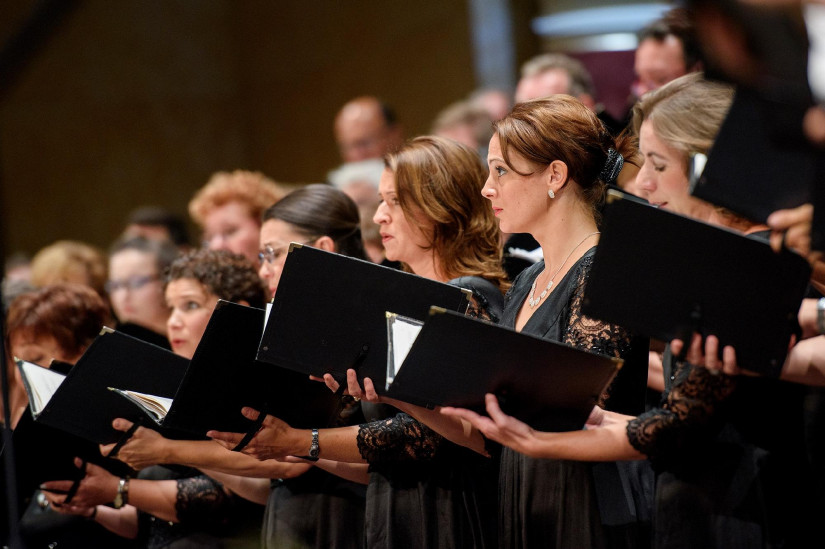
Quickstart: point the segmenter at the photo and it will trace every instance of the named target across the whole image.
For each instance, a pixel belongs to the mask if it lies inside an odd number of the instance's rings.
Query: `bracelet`
[[[817,327],[819,334],[825,334],[825,297],[821,297],[817,302]]]
[[[93,510],[92,514],[85,518],[90,521],[94,521],[96,520],[97,510],[98,509],[96,505],[94,508],[93,506]]]

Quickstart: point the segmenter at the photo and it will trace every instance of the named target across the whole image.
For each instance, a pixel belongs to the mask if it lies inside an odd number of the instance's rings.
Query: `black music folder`
[[[434,307],[424,323],[387,313],[387,330],[390,343],[388,355],[388,377],[391,381],[385,395],[410,403],[428,407],[449,405],[469,408],[484,414],[484,397],[487,392],[497,395],[503,411],[538,429],[548,431],[565,431],[581,429],[599,398],[623,364],[623,360],[586,351]]]
[[[329,425],[339,411],[340,397],[335,395],[322,383],[310,380],[307,375],[257,361],[256,356],[264,325],[264,310],[220,300],[214,311],[177,391],[172,399],[160,399],[152,395],[143,395],[116,387],[112,388],[139,407],[157,425],[202,436],[210,429],[229,432],[246,432],[255,424],[241,415],[241,407],[248,406],[273,415],[298,428],[321,427]]]
[[[463,313],[467,310],[471,292],[451,285],[350,257],[292,243],[286,261],[270,311],[258,353],[259,360],[317,376],[330,372],[342,381],[348,368],[355,368],[360,377],[371,377],[380,392],[384,384],[387,348],[385,313],[389,310],[406,317],[423,320],[433,305]]]
[[[780,373],[792,335],[798,330],[797,315],[811,272],[808,262],[797,254],[787,250],[775,254],[766,240],[742,234],[629,200],[609,191],[601,239],[594,257],[592,271],[584,293],[583,314],[617,324],[630,330],[665,341],[680,338],[689,343],[692,331],[719,337],[721,345],[733,345],[736,350],[738,363],[741,367],[776,377]]]
[[[108,389],[112,386],[123,387],[145,393],[171,397],[179,385],[189,361],[167,350],[105,327],[47,399],[33,406],[34,420],[99,444],[116,443],[124,434],[112,428],[111,423],[113,419],[120,417],[133,421],[142,420],[143,414],[125,400]],[[38,394],[43,390],[27,387],[31,403],[32,395]],[[25,364],[33,365],[18,360],[18,366],[23,373]],[[173,432],[164,432],[165,435],[177,438]],[[34,380],[29,376],[28,384]]]
[[[817,153],[811,145],[802,139],[790,139],[774,126],[773,118],[780,117],[787,106],[777,102],[770,101],[749,90],[739,89],[709,153],[706,165],[697,179],[692,194],[698,198],[726,208],[752,221],[763,223],[772,212],[802,205],[813,200],[815,164]],[[798,122],[801,128],[801,115]]]

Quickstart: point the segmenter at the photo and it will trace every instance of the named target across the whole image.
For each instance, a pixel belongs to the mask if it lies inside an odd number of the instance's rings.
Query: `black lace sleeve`
[[[669,456],[677,456],[683,454],[685,450],[695,446],[697,441],[713,435],[715,431],[717,409],[733,391],[736,385],[735,378],[721,374],[715,374],[706,369],[685,362],[677,364],[674,374],[674,383],[670,392],[666,395],[662,408],[653,409],[630,421],[627,427],[627,435],[632,446],[649,457],[654,463],[667,460]]]
[[[177,479],[177,493],[175,505],[176,512],[180,523],[192,527],[213,527],[226,521],[229,515],[227,511],[231,504],[231,500],[221,483],[205,475],[200,475],[192,477]]]
[[[582,349],[622,359],[630,349],[632,335],[626,330],[620,326],[591,318],[582,314],[581,309],[583,301],[584,292],[592,263],[592,256],[587,256],[581,261],[575,273],[575,288],[569,302],[569,316],[563,342],[573,346]]]
[[[426,461],[434,459],[439,449],[444,441],[443,437],[428,427],[406,414],[400,413],[394,417],[360,425],[357,437],[358,448],[361,455],[371,465],[376,464],[407,461]]]

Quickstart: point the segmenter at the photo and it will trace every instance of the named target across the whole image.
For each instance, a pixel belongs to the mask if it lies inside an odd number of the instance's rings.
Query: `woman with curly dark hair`
[[[136,479],[120,479],[99,467],[88,464],[86,475],[70,505],[61,505],[65,496],[53,494],[48,496],[54,508],[62,512],[87,516],[115,533],[128,538],[141,538],[149,548],[226,547],[228,539],[242,537],[257,538],[263,509],[244,502],[232,494],[219,482],[195,469],[157,465],[141,470]],[[265,300],[264,288],[253,265],[244,257],[222,250],[201,249],[180,257],[172,263],[166,281],[165,294],[171,313],[168,323],[168,332],[173,351],[180,356],[191,358],[204,332],[212,312],[220,299],[262,308]],[[48,489],[63,490],[70,481],[56,481],[45,484]],[[249,526],[255,533],[239,534],[242,513],[244,526]],[[107,506],[115,500],[118,509]],[[123,500],[122,494],[128,494],[128,504]]]

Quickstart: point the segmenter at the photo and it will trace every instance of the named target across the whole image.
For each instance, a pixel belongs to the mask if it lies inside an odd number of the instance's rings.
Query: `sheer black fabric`
[[[365,525],[367,547],[397,547],[482,548],[495,546],[496,532],[496,465],[492,460],[448,441],[410,416],[401,413],[392,417],[360,425],[357,439],[359,450],[370,467]],[[478,277],[463,277],[450,282],[473,291],[473,303],[468,314],[487,320],[494,320],[501,314],[503,299],[496,286]]]
[[[621,547],[642,548],[649,546],[649,521],[653,474],[643,461],[636,464],[613,463],[595,464],[557,460],[533,459],[503,447],[500,453],[499,493],[500,497],[500,547],[587,548]],[[618,326],[586,317],[581,312],[581,304],[595,249],[591,248],[566,274],[533,313],[521,332],[626,359],[625,365],[603,397],[608,408],[618,399],[626,410],[643,410],[647,367],[647,343]],[[506,296],[502,324],[514,329],[517,316],[530,291],[531,284],[544,268],[543,260],[522,272]],[[640,360],[627,360],[634,353]]]
[[[175,507],[179,522],[164,521],[144,512],[139,512],[139,537],[148,549],[230,548],[247,547],[252,539],[257,540],[261,521],[263,508],[227,494],[222,484],[194,469],[181,467],[154,466],[140,471],[137,478],[151,480],[177,480],[177,490]]]
[[[665,351],[665,370],[670,373],[662,405],[631,421],[627,429],[629,439],[635,448],[649,456],[657,471],[654,545],[658,548],[676,548],[703,547],[712,549],[733,547],[764,548],[810,547],[810,540],[818,537],[816,495],[805,450],[803,425],[805,388],[777,380],[757,377],[715,375],[703,368],[672,360],[670,353]]]
[[[394,417],[361,425],[357,437],[358,448],[363,458],[370,464],[377,464],[410,461],[432,461],[439,447],[444,441],[443,437],[406,414],[400,413]]]

